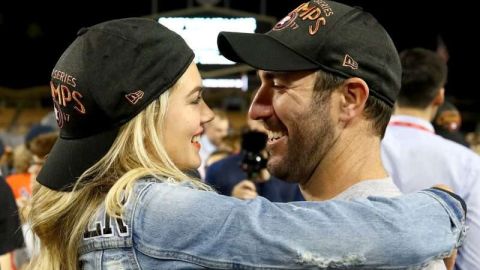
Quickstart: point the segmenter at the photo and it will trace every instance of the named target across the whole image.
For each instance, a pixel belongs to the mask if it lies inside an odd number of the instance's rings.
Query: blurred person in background
[[[1,137],[0,136],[0,140],[3,151],[3,153],[0,157],[0,174],[4,176],[4,177],[10,174],[13,170],[13,151],[12,147],[4,143]]]
[[[31,166],[29,168],[29,172],[33,181],[31,182],[35,181],[36,177],[42,166],[48,154],[51,150],[55,142],[58,137],[58,131],[50,126],[46,126],[42,124],[33,127],[27,135],[26,138],[26,145],[32,154]]]
[[[465,146],[466,147],[470,147],[469,143],[466,140],[464,135],[460,131],[462,120],[460,113],[454,104],[448,101],[444,101],[442,105],[438,108],[437,112],[432,121],[435,133],[445,138]]]
[[[8,183],[13,191],[18,204],[19,204],[19,208],[22,208],[25,200],[29,200],[32,192],[32,175],[29,171],[32,164],[36,163],[41,161],[31,153],[31,146],[33,141],[38,140],[35,144],[37,151],[42,150],[39,148],[45,148],[49,149],[49,147],[40,147],[43,142],[45,137],[48,137],[55,133],[55,130],[51,127],[38,124],[31,127],[25,136],[25,142],[14,149],[13,159],[14,169],[13,173],[6,177]],[[47,153],[43,153],[43,157]]]
[[[469,144],[471,145],[471,149],[475,152],[480,155],[480,123],[477,123],[477,125],[475,131],[471,132],[470,132],[466,135],[466,139]]]
[[[458,251],[458,257],[456,263],[456,269],[462,270],[477,269],[480,265],[480,157],[464,146],[444,138],[436,134],[431,122],[438,109],[444,101],[444,86],[447,79],[447,67],[444,61],[434,52],[421,48],[416,48],[404,51],[400,54],[403,71],[402,76],[402,85],[396,107],[395,113],[390,120],[382,146],[382,158],[386,168],[402,192],[408,193],[420,190],[436,183],[440,183],[448,185],[466,201],[469,213],[466,220],[469,230],[463,246]]]
[[[15,269],[14,259],[16,251],[24,247],[24,239],[21,231],[20,222],[18,211],[13,193],[9,185],[8,186],[0,171],[0,208],[1,206],[0,215],[0,269],[5,270]],[[4,146],[2,141],[0,139],[0,159],[4,154]]]
[[[25,144],[21,144],[14,148],[13,153],[13,170],[10,175],[6,176],[6,180],[13,192],[16,200],[19,205],[22,205],[24,200],[28,200],[31,196],[32,191],[31,186],[31,176],[28,170],[31,164],[32,159],[32,155]]]
[[[206,170],[208,171],[209,166],[233,154],[234,154],[234,152],[229,150],[219,149],[221,150],[216,150],[210,154],[210,155],[206,161],[205,166]]]
[[[206,161],[209,157],[211,153],[222,148],[222,140],[228,135],[230,122],[227,115],[225,111],[218,109],[212,109],[215,115],[214,119],[205,125],[205,130],[200,139],[201,148],[200,151],[200,155],[202,163],[198,170],[202,179],[206,178],[205,177],[205,169]]]

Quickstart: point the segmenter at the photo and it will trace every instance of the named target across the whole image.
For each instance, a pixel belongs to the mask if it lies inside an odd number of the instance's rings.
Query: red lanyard
[[[431,133],[435,133],[433,131],[421,125],[413,123],[400,121],[393,121],[388,124],[391,126],[399,126],[412,128],[417,129]]]

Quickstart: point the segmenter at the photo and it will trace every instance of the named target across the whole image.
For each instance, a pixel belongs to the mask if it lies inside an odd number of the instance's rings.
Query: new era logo
[[[358,64],[352,57],[347,54],[346,54],[344,58],[343,65],[344,66],[349,67],[354,70],[358,69]]]
[[[138,90],[138,91],[130,93],[125,95],[126,99],[132,104],[134,105],[144,96],[144,92],[140,90]]]

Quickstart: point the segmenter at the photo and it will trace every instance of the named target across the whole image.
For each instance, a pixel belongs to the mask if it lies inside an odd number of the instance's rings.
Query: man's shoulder
[[[394,197],[401,195],[400,190],[396,187],[391,178],[386,178],[384,179],[379,179],[365,180],[351,186],[335,197],[334,199],[350,200],[362,198],[366,198],[370,196]]]

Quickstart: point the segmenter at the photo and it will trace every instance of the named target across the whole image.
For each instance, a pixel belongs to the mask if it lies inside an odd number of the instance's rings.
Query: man
[[[390,121],[382,147],[382,158],[388,171],[401,191],[407,193],[419,190],[437,183],[446,184],[465,199],[469,210],[469,214],[466,221],[469,227],[468,236],[465,240],[463,247],[459,250],[455,269],[478,269],[480,262],[480,157],[466,147],[436,135],[433,127],[430,122],[444,100],[444,86],[447,79],[447,66],[435,53],[424,49],[417,48],[402,52],[400,57],[403,69],[402,84],[395,112]]]
[[[263,121],[269,133],[267,148],[269,152],[268,170],[279,179],[298,182],[306,200],[326,200],[334,198],[348,200],[374,195],[395,196],[399,193],[382,165],[380,153],[380,143],[391,115],[400,86],[401,66],[395,46],[383,27],[369,14],[361,10],[336,3],[319,0],[313,0],[301,5],[278,23],[266,35],[223,32],[218,36],[218,44],[222,54],[233,61],[246,63],[258,69],[261,85],[249,111],[250,117]]]
[[[205,177],[205,168],[206,162],[211,153],[212,153],[220,147],[221,147],[223,138],[227,137],[229,126],[229,121],[227,116],[225,112],[218,109],[214,109],[215,118],[211,121],[206,124],[204,134],[201,136],[200,141],[201,146],[200,152],[200,156],[202,161],[201,165],[198,170],[202,179],[206,178]]]

